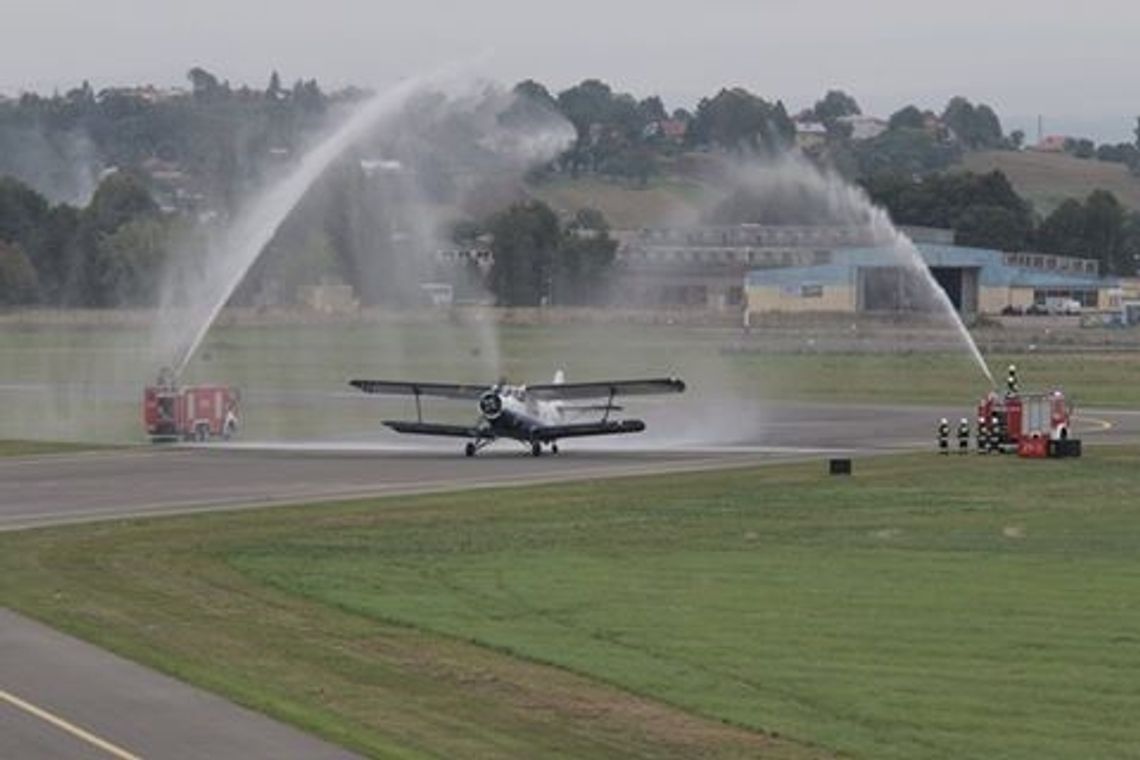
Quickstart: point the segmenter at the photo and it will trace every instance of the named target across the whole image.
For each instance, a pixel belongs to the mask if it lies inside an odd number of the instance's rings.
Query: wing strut
[[[415,400],[416,407],[417,411],[417,422],[422,423],[423,422],[422,417],[420,394],[418,387],[414,387],[413,389]]]
[[[615,390],[616,390],[614,386],[610,386],[609,398],[608,399],[602,422],[607,422],[610,411],[613,407],[613,401],[615,394]]]

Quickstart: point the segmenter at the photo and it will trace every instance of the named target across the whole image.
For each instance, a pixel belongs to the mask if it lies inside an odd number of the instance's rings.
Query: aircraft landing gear
[[[551,442],[550,447],[551,453],[555,455],[559,453],[559,448],[556,442]]]
[[[531,452],[534,457],[539,457],[542,453],[541,443],[538,441],[534,441],[531,445]]]
[[[473,457],[477,452],[491,443],[495,439],[491,438],[479,438],[474,441],[469,442],[465,445],[464,452],[466,457]]]

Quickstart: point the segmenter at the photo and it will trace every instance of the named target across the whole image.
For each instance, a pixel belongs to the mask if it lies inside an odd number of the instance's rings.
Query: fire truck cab
[[[1013,450],[1020,456],[1029,458],[1076,457],[1081,456],[1081,442],[1073,437],[1071,425],[1072,405],[1060,389],[1048,392],[1009,392],[1003,397],[992,391],[978,404],[978,418],[989,424],[996,420],[996,433],[1000,446],[1006,450]]]
[[[144,388],[143,418],[147,433],[153,442],[174,441],[182,440],[203,442],[213,438],[229,439],[237,432],[240,420],[238,411],[240,396],[237,389],[220,385],[179,386],[168,373],[161,373],[157,384]]]

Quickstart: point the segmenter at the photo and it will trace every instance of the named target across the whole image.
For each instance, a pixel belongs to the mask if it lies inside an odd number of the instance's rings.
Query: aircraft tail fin
[[[563,369],[558,369],[555,373],[551,384],[560,385],[565,382],[565,374]]]

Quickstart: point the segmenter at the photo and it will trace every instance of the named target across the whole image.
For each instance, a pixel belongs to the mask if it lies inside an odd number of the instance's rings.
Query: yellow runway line
[[[1074,416],[1075,421],[1083,423],[1086,422],[1092,423],[1096,428],[1087,432],[1104,432],[1112,429],[1114,424],[1110,421],[1098,418],[1078,416]]]
[[[139,757],[45,710],[1,689],[0,690],[0,700],[5,702],[68,733],[77,738],[119,760],[142,760]]]

